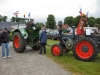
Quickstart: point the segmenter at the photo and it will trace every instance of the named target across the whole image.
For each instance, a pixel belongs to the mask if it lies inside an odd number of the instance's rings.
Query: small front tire
[[[57,56],[62,56],[63,53],[62,48],[60,44],[55,44],[51,47],[51,51],[52,55]]]

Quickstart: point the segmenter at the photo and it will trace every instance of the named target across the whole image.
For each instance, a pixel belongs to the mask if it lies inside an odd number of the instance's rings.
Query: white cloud
[[[99,17],[100,17],[100,15],[98,16],[97,13],[99,12],[97,12],[100,7],[100,1],[99,0],[4,0],[0,0],[0,15],[6,15],[10,18],[12,17],[14,12],[18,10],[19,10],[19,17],[23,17],[23,16],[25,13],[27,18],[29,12],[31,12],[31,17],[35,19],[35,21],[40,21],[38,22],[46,21],[46,19],[49,14],[53,14],[55,16],[56,20],[61,20],[59,19],[63,20],[65,17],[70,16],[77,17],[75,16],[79,15],[79,11],[81,7],[82,9],[82,10],[85,14],[88,10],[89,12],[89,16]],[[99,3],[97,3],[98,1],[99,1]]]

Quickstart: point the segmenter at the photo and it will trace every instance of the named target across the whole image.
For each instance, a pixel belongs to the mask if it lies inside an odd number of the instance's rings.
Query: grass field
[[[63,53],[63,55],[61,56],[53,56],[51,53],[51,47],[47,46],[46,45],[47,51],[47,52],[46,56],[58,64],[66,70],[67,70],[73,74],[74,75],[100,75],[100,54],[99,54],[94,62],[86,62],[78,60],[74,57],[72,51],[71,51],[68,53]],[[50,45],[54,45],[53,44],[59,43],[59,41],[53,40],[48,40],[48,42],[46,42]]]

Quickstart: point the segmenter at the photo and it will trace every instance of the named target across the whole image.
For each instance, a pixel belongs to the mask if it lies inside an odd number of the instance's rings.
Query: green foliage
[[[72,16],[68,16],[70,17],[66,17],[64,20],[64,24],[69,24],[67,25],[72,26],[73,18]]]
[[[0,23],[2,20],[2,16],[0,14]]]
[[[1,21],[6,22],[7,20],[7,16],[4,16],[0,15],[0,23]]]
[[[49,25],[46,21],[46,28],[49,28]]]
[[[19,22],[20,18],[22,21],[24,18],[12,17],[11,20],[11,22]]]
[[[76,16],[78,17],[73,18],[73,26],[76,26],[77,27],[79,23],[81,16]]]
[[[98,27],[99,30],[100,28],[100,24],[95,24],[94,27]]]
[[[47,18],[46,27],[47,27],[51,29],[54,29],[56,25],[55,19],[54,15],[50,14],[50,16],[49,14]]]
[[[19,22],[19,18],[16,18],[16,22]]]
[[[41,27],[42,26],[46,26],[42,23],[37,22],[36,25],[37,26]]]
[[[11,20],[11,22],[15,22],[16,18],[14,17],[12,17]]]
[[[91,27],[93,27],[95,23],[95,20],[89,18],[88,21],[88,25]]]
[[[3,16],[2,18],[4,23],[5,22],[7,21],[7,16]]]
[[[90,17],[87,19],[91,19],[95,21],[95,18],[94,17]]]
[[[87,22],[89,26],[93,27],[95,23],[95,18],[94,17],[90,17],[90,19],[89,17]],[[81,16],[76,16],[78,17],[73,18],[73,25],[77,27],[79,23]]]
[[[95,22],[97,23],[95,24],[100,24],[100,18],[97,18]]]
[[[65,33],[66,33],[66,29],[63,29],[62,32]]]

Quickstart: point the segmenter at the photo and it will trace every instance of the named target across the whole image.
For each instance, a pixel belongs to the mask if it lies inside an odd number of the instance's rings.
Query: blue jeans
[[[7,56],[9,56],[9,49],[10,51],[9,43],[3,43],[1,44],[2,48],[2,57]],[[6,48],[6,52],[5,50]]]

